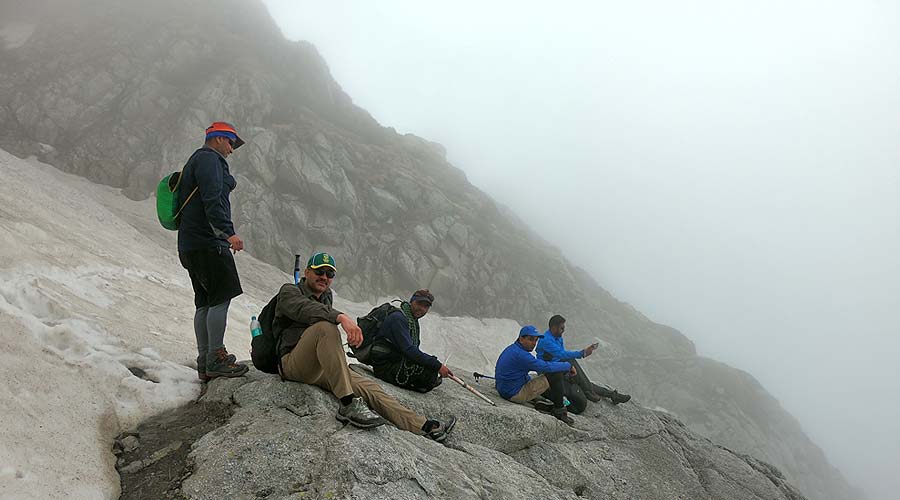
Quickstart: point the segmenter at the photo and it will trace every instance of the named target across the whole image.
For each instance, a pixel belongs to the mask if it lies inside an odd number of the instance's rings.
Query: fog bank
[[[900,95],[900,13],[897,4],[880,2],[694,3],[565,3],[548,10],[544,4],[456,2],[448,9],[410,2],[318,3],[266,0],[287,37],[314,42],[349,95],[382,123],[445,144],[451,161],[466,172],[472,182],[509,207],[612,292],[657,321],[677,327],[696,342],[700,352],[749,371],[792,412],[837,467],[875,499],[890,499],[900,486],[894,471],[900,460],[900,406],[897,402],[900,292],[900,175]]]

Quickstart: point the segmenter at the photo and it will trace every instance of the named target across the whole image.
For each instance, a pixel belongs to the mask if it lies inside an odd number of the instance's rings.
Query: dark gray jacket
[[[332,308],[333,296],[330,287],[317,299],[306,285],[304,277],[298,284],[284,284],[279,291],[273,322],[273,332],[279,340],[279,357],[283,356],[292,350],[301,337],[305,329],[320,321],[327,321],[334,324],[338,324],[337,318],[342,312]]]

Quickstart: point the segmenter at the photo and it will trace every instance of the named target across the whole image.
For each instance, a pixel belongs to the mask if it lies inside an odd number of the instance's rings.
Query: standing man
[[[544,336],[533,325],[527,325],[521,328],[517,340],[503,351],[497,361],[495,369],[495,386],[498,392],[503,398],[516,403],[526,403],[542,395],[553,402],[551,415],[571,426],[575,423],[568,415],[563,401],[565,386],[563,376],[568,373],[574,375],[575,369],[569,362],[550,362],[538,359],[531,354],[540,338]],[[534,371],[541,374],[532,380],[528,371]]]
[[[602,397],[607,397],[615,404],[623,403],[630,400],[630,396],[592,383],[585,372],[576,360],[590,356],[599,345],[593,344],[579,351],[569,351],[565,349],[563,334],[566,328],[566,320],[560,315],[553,315],[549,321],[549,328],[537,345],[537,357],[547,361],[569,361],[575,368],[577,373],[566,381],[566,397],[572,402],[571,406],[579,409],[576,413],[580,413],[585,408],[587,403],[585,399],[595,402],[599,401]]]
[[[232,254],[245,248],[242,239],[235,233],[231,215],[230,193],[236,186],[235,178],[230,174],[226,158],[244,143],[230,123],[216,121],[206,129],[205,145],[194,152],[183,169],[178,203],[182,208],[178,233],[178,250],[180,262],[189,274],[195,295],[194,329],[198,348],[197,368],[199,378],[204,382],[218,376],[231,377],[241,376],[249,370],[246,365],[236,363],[235,357],[227,352],[224,343],[227,315],[231,299],[243,293]]]
[[[401,303],[400,309],[388,314],[377,333],[371,349],[371,358],[374,373],[376,377],[399,387],[426,393],[442,383],[442,378],[452,375],[450,369],[435,357],[420,350],[420,329],[419,320],[427,314],[434,301],[434,295],[427,289],[421,289],[414,292],[409,301]]]
[[[336,263],[329,254],[320,252],[315,254],[309,259],[302,279],[296,284],[284,284],[278,292],[272,330],[279,341],[281,375],[286,379],[317,386],[330,392],[341,402],[336,416],[338,420],[362,428],[376,427],[384,423],[382,416],[399,428],[442,443],[455,424],[456,418],[451,416],[444,423],[417,414],[389,395],[374,381],[349,370],[343,350],[338,324],[345,330],[349,344],[355,347],[361,345],[363,338],[361,328],[346,314],[333,308],[331,285],[336,275]]]

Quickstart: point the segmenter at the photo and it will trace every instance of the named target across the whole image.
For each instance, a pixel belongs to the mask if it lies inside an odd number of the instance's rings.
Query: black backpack
[[[251,358],[254,366],[259,370],[268,373],[275,374],[279,373],[280,358],[278,355],[278,338],[275,334],[274,329],[274,320],[277,301],[277,293],[262,310],[257,318],[261,325],[262,334],[252,338],[251,345]]]
[[[357,324],[361,328],[363,336],[363,343],[358,347],[350,346],[352,355],[359,361],[365,364],[371,364],[371,348],[381,327],[383,322],[387,316],[401,309],[389,303],[385,303],[374,308],[364,317],[357,318]],[[400,302],[398,299],[392,302]]]

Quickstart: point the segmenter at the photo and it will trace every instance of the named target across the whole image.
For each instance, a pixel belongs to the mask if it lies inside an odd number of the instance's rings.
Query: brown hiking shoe
[[[201,382],[207,382],[212,378],[206,374],[206,355],[196,357],[197,369],[198,377]],[[236,363],[236,357],[232,354],[228,354],[227,359],[229,363]]]
[[[222,376],[225,377],[236,377],[244,375],[249,369],[245,364],[236,363],[234,356],[229,354],[224,347],[207,355],[205,375],[207,376],[207,380],[213,378]]]
[[[206,382],[210,380],[210,377],[206,373],[206,355],[202,355],[197,357],[196,361],[197,363],[197,369],[198,377],[202,382]]]

